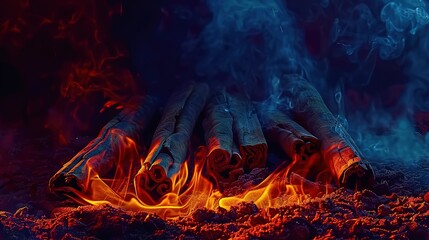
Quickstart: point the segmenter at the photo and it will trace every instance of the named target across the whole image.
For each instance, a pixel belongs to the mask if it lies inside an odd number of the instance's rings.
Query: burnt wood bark
[[[278,110],[271,110],[259,109],[260,117],[263,121],[263,129],[266,137],[270,144],[277,144],[292,160],[303,161],[307,161],[311,156],[319,151],[320,143],[319,139],[305,129],[299,124],[293,120],[286,114]]]
[[[205,117],[203,123],[208,150],[207,163],[210,172],[218,182],[231,182],[235,180],[246,171],[259,167],[265,166],[267,157],[267,146],[257,114],[255,107],[249,99],[244,96],[233,96],[224,90],[220,90],[212,96],[205,110]]]
[[[127,137],[139,145],[141,134],[145,133],[146,128],[154,113],[157,103],[154,97],[135,98],[133,103],[127,106],[116,116],[104,126],[97,137],[92,141],[74,157],[61,168],[49,181],[49,188],[52,193],[64,193],[83,192],[87,191],[91,179],[105,175],[115,167],[120,152],[123,148]]]
[[[172,184],[171,177],[180,170],[181,166],[187,158],[189,147],[189,142],[195,125],[199,116],[205,105],[209,92],[209,88],[207,84],[203,83],[190,83],[174,92],[168,101],[164,109],[163,115],[155,131],[148,154],[135,178],[135,184],[137,195],[144,201],[156,203],[166,194],[172,190]]]
[[[266,165],[267,157],[267,149],[268,151],[267,143],[264,136],[261,125],[258,118],[256,106],[245,96],[230,96],[230,111],[233,118],[233,128],[234,136],[236,139],[240,154],[243,160],[243,167],[245,171],[249,171],[255,168],[263,167]]]
[[[288,167],[289,169],[289,173],[295,172],[309,179],[316,180],[325,166],[321,160],[320,147],[320,143],[319,139],[305,129],[299,124],[293,120],[286,114],[277,109],[270,108],[263,109],[261,104],[258,111],[263,125],[264,133],[270,146],[277,146],[289,157],[291,161]]]
[[[205,109],[205,117],[203,121],[203,126],[205,133],[206,144],[208,148],[207,163],[209,169],[209,173],[212,174],[217,181],[230,182],[236,180],[238,176],[244,173],[242,159],[239,152],[238,146],[234,143],[233,122],[233,118],[230,112],[231,112],[228,94],[223,90],[217,92],[212,96]]]
[[[294,101],[292,112],[296,120],[302,124],[306,129],[317,137],[321,142],[321,151],[323,159],[330,168],[333,175],[339,185],[355,189],[365,188],[369,187],[375,182],[373,169],[361,153],[351,137],[344,128],[337,120],[328,108],[319,93],[307,80],[297,76],[290,76],[286,81],[286,86],[287,92]]]

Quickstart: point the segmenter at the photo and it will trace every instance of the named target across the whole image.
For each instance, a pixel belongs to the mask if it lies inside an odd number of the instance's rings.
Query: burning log
[[[259,167],[265,166],[267,155],[267,145],[254,107],[250,101],[245,98],[240,99],[227,94],[224,90],[216,93],[212,98],[206,108],[205,118],[203,122],[203,126],[205,131],[205,136],[208,147],[208,154],[207,158],[208,166],[217,181],[224,182],[231,182],[235,180],[246,171]]]
[[[292,111],[298,122],[302,123],[304,127],[316,136],[321,142],[321,148],[322,156],[325,162],[330,168],[332,173],[339,185],[351,188],[363,188],[370,187],[375,181],[373,171],[368,161],[363,158],[356,145],[350,136],[329,110],[317,90],[304,79],[300,78],[290,78],[285,85],[295,102],[294,107]]]
[[[243,166],[245,171],[249,171],[255,168],[263,167],[266,165],[267,155],[267,144],[257,114],[257,109],[249,99],[245,97],[237,98],[239,97],[230,97],[230,111],[233,118],[234,119],[233,126],[234,137],[236,137],[239,148],[240,154],[243,160]]]
[[[140,142],[140,136],[145,130],[154,112],[157,101],[153,98],[147,97],[143,99],[138,99],[136,104],[131,104],[123,110],[103,127],[98,136],[93,140],[83,149],[60,169],[49,181],[49,188],[52,193],[64,193],[85,192],[88,190],[89,184],[92,179],[106,174],[114,168],[120,152],[123,148],[126,140],[130,139],[135,142]]]
[[[261,125],[259,121],[256,109],[250,100],[246,98],[242,98],[242,99],[231,97],[230,103],[231,105],[231,114],[234,119],[233,128],[235,136],[236,136],[241,156],[243,159],[243,166],[245,171],[249,171],[255,168],[264,167],[267,161],[267,145]]]
[[[305,161],[309,159],[313,155],[318,153],[320,145],[319,139],[310,133],[287,115],[277,110],[273,111],[266,111],[260,110],[260,115],[263,120],[264,118],[263,125],[264,132],[270,143],[278,145],[292,160]]]
[[[240,155],[238,147],[233,141],[234,137],[232,128],[233,124],[233,118],[230,112],[229,98],[225,91],[219,91],[212,97],[205,110],[205,117],[203,121],[203,127],[205,131],[205,136],[208,147],[208,152],[207,157],[208,167],[211,169],[210,174],[211,172],[218,181],[231,182],[235,180],[244,173],[242,159]]]
[[[259,114],[263,120],[263,127],[264,133],[270,145],[277,146],[285,152],[289,156],[292,161],[289,168],[291,172],[299,173],[301,175],[310,179],[316,179],[319,173],[322,171],[323,165],[321,161],[320,146],[319,139],[310,133],[299,124],[293,120],[286,114],[277,110],[267,110],[259,108]]]
[[[148,156],[147,156],[135,178],[135,183],[136,191],[140,199],[154,202],[158,202],[161,197],[172,190],[172,184],[171,177],[180,170],[180,167],[186,159],[190,140],[196,122],[205,104],[209,91],[208,85],[204,83],[192,83],[173,93],[166,106],[163,115],[157,128],[154,134]]]

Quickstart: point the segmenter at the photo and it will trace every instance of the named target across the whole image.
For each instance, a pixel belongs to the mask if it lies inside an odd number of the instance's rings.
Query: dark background
[[[5,208],[16,209],[16,202],[26,202],[28,197],[43,199],[52,198],[45,193],[47,181],[63,162],[84,146],[117,111],[114,107],[126,105],[131,96],[149,94],[165,99],[172,88],[183,82],[191,80],[202,81],[202,77],[197,75],[194,70],[195,61],[184,58],[182,44],[197,37],[212,18],[211,11],[203,1],[195,0],[148,1],[132,0],[125,1],[113,0],[75,1],[27,0],[13,1],[1,1],[0,14],[0,164],[4,166],[0,173],[0,190]],[[336,87],[341,86],[345,109],[343,115],[353,124],[361,126],[366,122],[353,122],[355,114],[360,113],[369,123],[377,111],[385,112],[390,118],[394,119],[413,109],[408,116],[411,123],[411,131],[419,133],[421,139],[429,128],[429,115],[424,108],[416,109],[414,103],[407,104],[402,98],[406,85],[410,80],[405,76],[404,63],[397,59],[386,60],[371,52],[371,44],[361,44],[355,61],[351,60],[336,43],[331,42],[331,34],[336,18],[340,17],[341,9],[352,8],[362,2],[373,8],[375,16],[380,3],[369,1],[335,1],[327,8],[320,8],[320,1],[287,1],[290,10],[297,19],[297,26],[303,31],[304,43],[313,59],[327,62],[326,77],[318,86],[334,113],[340,112],[335,102]],[[371,134],[382,134],[392,129],[392,124],[373,128]],[[404,52],[418,44],[419,39],[410,39]],[[114,106],[100,112],[107,101]],[[18,200],[10,197],[21,191]],[[39,209],[49,208],[40,201]],[[427,95],[424,91],[420,96],[424,100]]]
[[[0,14],[2,25],[0,33],[0,125],[2,129],[17,126],[24,126],[31,130],[48,129],[56,135],[65,130],[63,143],[69,141],[73,136],[85,134],[94,135],[102,124],[93,119],[104,119],[97,114],[107,100],[114,100],[123,104],[129,96],[148,93],[165,96],[178,83],[188,80],[201,80],[195,75],[192,62],[184,60],[182,48],[183,43],[197,36],[212,17],[210,11],[203,1],[158,1],[149,3],[145,1],[91,1],[87,3],[68,1],[60,3],[44,0],[35,1],[3,1]],[[291,1],[287,3],[291,11],[298,16],[297,21],[304,34],[304,40],[311,56],[318,61],[327,60],[329,66],[324,83],[323,93],[327,102],[335,109],[333,89],[341,81],[348,111],[366,110],[372,102],[390,111],[404,111],[397,105],[401,92],[408,80],[403,74],[403,69],[398,61],[381,60],[377,55],[372,54],[369,61],[352,62],[335,44],[330,42],[330,36],[338,9],[333,6],[324,10],[323,14],[317,12],[321,7],[313,1],[305,1],[301,3]],[[80,87],[72,84],[67,88],[70,75],[76,72],[79,68],[83,70],[93,68],[111,72],[106,76],[87,76],[91,73],[74,74],[74,83],[81,83]],[[370,45],[361,47],[361,55],[367,57],[370,49]],[[361,81],[347,81],[341,80],[346,73]],[[356,6],[357,1],[345,1],[343,8]],[[117,51],[122,55],[116,59],[100,63],[107,58],[118,56]],[[420,122],[420,131],[427,131],[427,126]]]

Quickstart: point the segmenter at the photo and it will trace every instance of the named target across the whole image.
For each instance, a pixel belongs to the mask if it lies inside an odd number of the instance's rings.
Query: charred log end
[[[347,167],[343,172],[340,178],[341,179],[340,186],[352,189],[360,190],[372,187],[375,183],[375,178],[374,173],[371,167],[367,164],[362,163],[360,162],[356,162]]]
[[[168,193],[172,191],[172,182],[170,178],[168,178],[163,167],[159,166],[152,166],[151,169],[147,170],[146,169],[137,174],[135,178],[136,188],[136,192],[139,199],[143,202],[149,204],[158,204],[164,196]]]
[[[375,178],[374,173],[370,165],[366,161],[356,154],[356,153],[351,147],[347,145],[340,144],[337,146],[333,146],[326,156],[330,159],[331,166],[331,170],[335,176],[336,175],[338,180],[341,187],[345,187],[351,189],[359,190],[367,188],[371,188],[375,182]]]
[[[222,165],[230,164],[230,155],[227,151],[220,149],[216,149],[212,151],[208,154],[209,163],[214,169],[224,166]]]
[[[244,162],[243,166],[245,171],[248,172],[255,168],[260,168],[265,167],[267,159],[267,144],[263,143],[259,144],[246,146],[240,146],[240,154],[242,157]]]
[[[319,151],[320,149],[320,142],[316,139],[307,137],[303,137],[303,141],[305,142],[305,146],[304,146],[306,154],[311,155]]]
[[[238,179],[238,177],[244,173],[243,166],[242,168],[243,161],[240,156],[241,155],[236,154],[232,154],[232,157],[227,151],[220,149],[216,149],[209,154],[207,158],[208,162],[209,170],[210,168],[211,173],[217,182],[229,183],[234,181]]]
[[[60,174],[52,177],[49,182],[49,188],[50,192],[56,194],[61,195],[64,193],[82,192],[84,191],[83,187],[80,183],[79,185],[79,179],[78,181],[77,177],[72,175],[68,176],[65,174]]]

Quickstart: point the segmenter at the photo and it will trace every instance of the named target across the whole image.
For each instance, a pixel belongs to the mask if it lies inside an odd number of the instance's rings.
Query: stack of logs
[[[351,138],[328,109],[317,90],[306,79],[292,78],[287,80],[287,93],[295,103],[295,107],[287,112],[276,109],[264,109],[262,104],[254,103],[244,94],[232,94],[224,89],[213,91],[204,83],[189,83],[173,93],[164,108],[163,114],[154,133],[148,153],[135,176],[134,183],[135,191],[140,200],[147,203],[156,203],[166,194],[172,190],[172,176],[177,173],[191,152],[190,143],[196,123],[201,119],[207,148],[206,167],[208,172],[217,183],[234,181],[241,175],[254,169],[266,166],[268,145],[266,139],[270,145],[277,145],[295,164],[294,171],[305,171],[304,176],[310,177],[308,163],[314,166],[315,173],[323,166],[328,166],[338,185],[355,189],[370,187],[374,181],[374,175],[370,165],[363,157]],[[141,135],[148,132],[148,123],[159,105],[153,96],[137,100],[135,105],[126,108],[104,126],[98,137],[91,142],[51,178],[49,185],[50,190],[55,193],[85,192],[91,177],[103,175],[116,168],[120,167],[115,160],[119,154],[121,146],[119,137],[127,137],[141,145]]]

